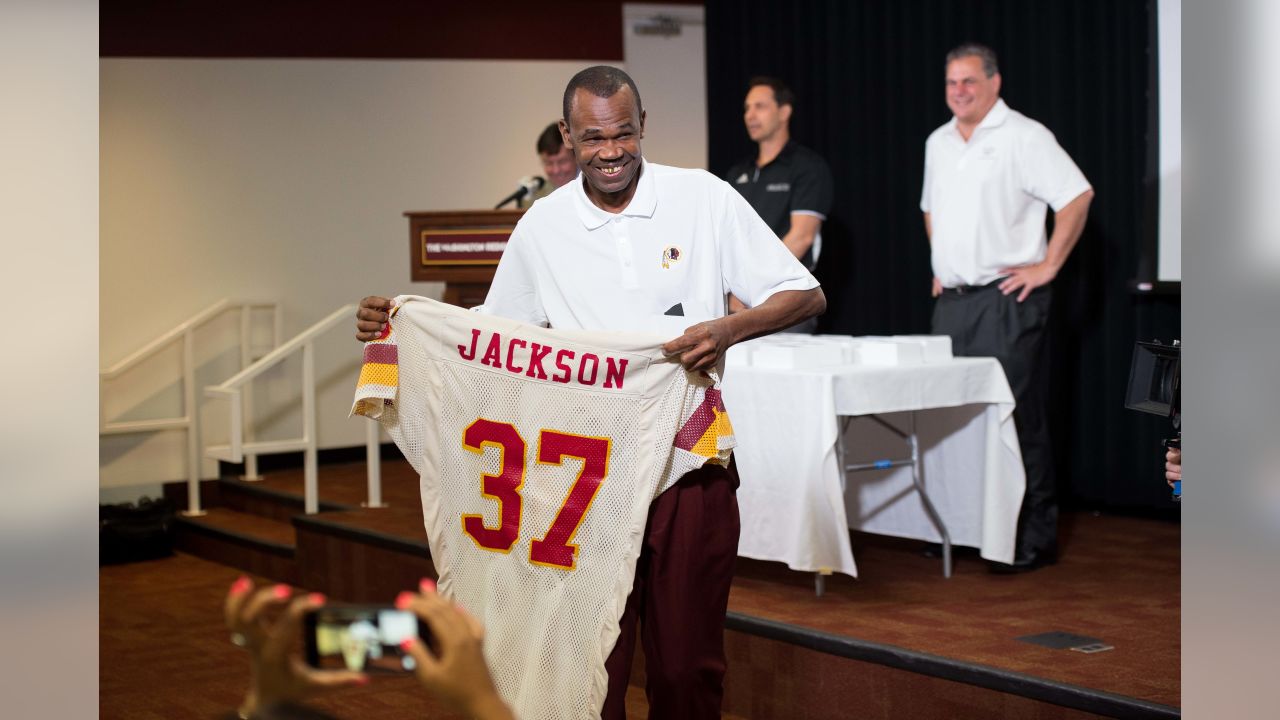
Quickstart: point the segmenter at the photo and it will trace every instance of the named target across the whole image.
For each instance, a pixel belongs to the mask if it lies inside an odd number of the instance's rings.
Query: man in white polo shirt
[[[724,353],[736,342],[774,332],[820,314],[827,304],[817,282],[733,188],[709,173],[650,164],[640,155],[646,115],[633,79],[614,67],[596,66],[577,73],[565,88],[561,132],[580,169],[579,179],[556,190],[525,213],[509,240],[482,311],[551,328],[658,332],[674,326],[680,335],[663,346],[689,370],[722,368]],[[625,718],[625,696],[638,626],[646,655],[647,692],[651,718],[719,718],[724,670],[723,628],[739,533],[735,470],[710,464],[686,475],[652,503],[633,588],[621,621],[621,634],[608,661],[609,687],[603,718]],[[357,321],[357,339],[375,340],[385,327],[390,301],[379,296],[362,299]],[[728,294],[749,302],[750,309],[726,316]]]
[[[946,101],[955,116],[927,139],[921,208],[932,251],[934,309],[933,333],[951,336],[956,355],[993,356],[1000,360],[1017,402],[1015,414],[1028,484],[1019,518],[1017,547],[1013,566],[992,566],[994,571],[1021,572],[1057,561],[1057,505],[1046,411],[1048,364],[1045,334],[1051,296],[1050,284],[1081,235],[1094,190],[1046,127],[1009,108],[999,96],[1001,80],[993,50],[979,44],[965,44],[951,51],[946,57]],[[1053,234],[1046,240],[1046,207],[1054,208]]]

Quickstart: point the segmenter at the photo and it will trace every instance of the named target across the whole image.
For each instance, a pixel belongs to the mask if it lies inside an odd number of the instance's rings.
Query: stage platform
[[[943,579],[939,559],[926,557],[923,543],[854,533],[852,540],[861,578],[828,577],[825,596],[815,598],[812,575],[791,571],[779,564],[740,559],[730,600],[725,716],[736,718],[1180,718],[1179,524],[1169,522],[1078,513],[1064,516],[1062,562],[1029,574],[993,576],[975,553],[958,552],[954,577]],[[231,479],[207,483],[202,494],[211,509],[205,517],[180,520],[178,540],[181,550],[214,562],[351,601],[387,601],[433,571],[421,521],[416,476],[404,461],[383,462],[385,508],[365,509],[363,464],[321,466],[321,514],[301,515],[301,471],[284,469],[254,483]],[[103,570],[103,623],[128,593],[112,589],[115,576],[132,583],[136,574],[151,572],[164,584],[165,563],[199,563],[181,558]],[[1054,633],[1091,637],[1113,648],[1093,653],[1047,647],[1021,639]],[[643,717],[643,663],[638,662],[633,682],[633,717]],[[107,713],[108,641],[103,635],[104,717],[138,717]],[[176,506],[185,507],[181,486],[171,487]],[[400,717],[394,710],[380,707],[380,718]],[[423,717],[420,706],[404,717]]]

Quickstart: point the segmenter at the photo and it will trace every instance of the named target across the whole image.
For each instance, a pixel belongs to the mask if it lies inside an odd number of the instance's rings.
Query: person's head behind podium
[[[638,90],[633,80],[622,70],[608,66],[594,66],[582,70],[571,79],[565,89],[562,110],[564,116],[559,125],[563,141],[572,151],[577,165],[586,181],[585,190],[594,204],[607,211],[617,212],[625,208],[634,195],[641,166],[641,140],[643,136],[645,116]]]
[[[537,138],[536,150],[541,162],[543,171],[553,188],[558,188],[568,183],[576,177],[578,170],[571,150],[565,146],[559,128],[559,122],[551,122]]]

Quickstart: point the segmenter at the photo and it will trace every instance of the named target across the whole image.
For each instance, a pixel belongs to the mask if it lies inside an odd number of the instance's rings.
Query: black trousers
[[[932,333],[951,336],[954,356],[994,356],[1002,365],[1016,402],[1015,418],[1026,474],[1026,490],[1018,521],[1015,563],[1020,564],[1054,559],[1057,552],[1058,509],[1049,435],[1047,405],[1048,371],[1047,334],[1046,329],[1051,300],[1051,289],[1047,286],[1038,287],[1021,304],[1016,301],[1017,292],[1004,296],[994,284],[960,293],[944,292],[936,301],[932,322]]]

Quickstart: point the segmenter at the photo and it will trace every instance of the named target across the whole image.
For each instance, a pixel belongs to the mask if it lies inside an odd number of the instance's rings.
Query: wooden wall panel
[[[428,0],[420,2],[379,0],[359,4],[334,0],[277,0],[267,3],[244,0],[138,0],[103,2],[100,9],[100,54],[104,57],[409,58],[456,59],[623,60],[622,9],[621,1],[559,0],[552,2],[490,2],[468,3]]]

